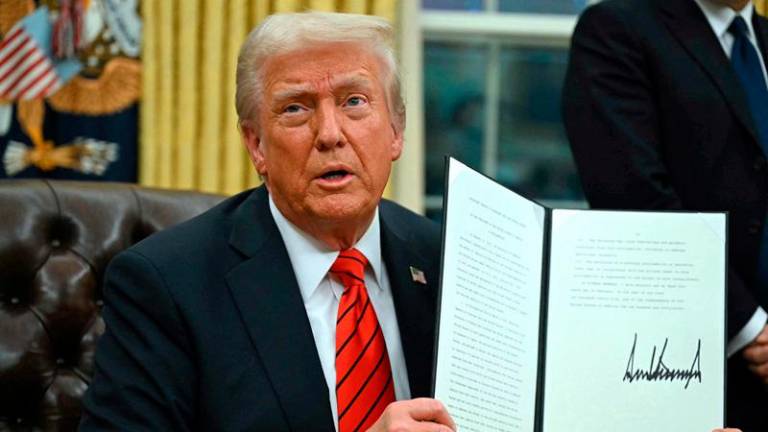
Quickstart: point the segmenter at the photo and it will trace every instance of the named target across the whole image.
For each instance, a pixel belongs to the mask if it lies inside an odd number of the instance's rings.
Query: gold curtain
[[[141,10],[144,21],[143,40],[143,89],[141,105],[139,178],[142,185],[170,188],[192,189],[229,194],[257,185],[259,180],[240,141],[234,104],[236,59],[239,48],[249,31],[270,13],[312,10],[376,14],[395,22],[398,0],[141,0]]]
[[[768,0],[755,0],[755,4],[758,11],[760,13],[765,16],[766,15],[768,15]]]

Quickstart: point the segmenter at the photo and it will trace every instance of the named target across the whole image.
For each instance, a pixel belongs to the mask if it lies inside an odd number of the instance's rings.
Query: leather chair
[[[47,431],[77,430],[81,409],[81,400],[93,374],[95,343],[105,329],[101,314],[101,289],[105,268],[112,257],[150,234],[198,214],[222,200],[222,196],[190,192],[150,189],[128,184],[37,180],[0,180],[0,431],[42,430]]]

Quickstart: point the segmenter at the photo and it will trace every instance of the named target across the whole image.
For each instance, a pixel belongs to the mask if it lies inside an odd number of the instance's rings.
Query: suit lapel
[[[334,431],[327,385],[325,381],[311,329],[297,283],[285,246],[269,211],[267,193],[263,187],[256,190],[240,208],[235,215],[230,244],[245,256],[245,260],[228,273],[226,279],[249,335],[283,408],[291,430],[298,431],[309,430]]]
[[[706,18],[694,1],[688,0],[668,0],[660,2],[662,9],[662,19],[674,36],[711,78],[736,116],[753,137],[754,141],[758,142],[757,131],[751,114],[749,110],[746,95],[719,41],[713,32]]]
[[[390,282],[406,364],[412,397],[426,397],[430,395],[433,363],[433,352],[435,313],[435,293],[438,276],[434,269],[434,259],[422,256],[417,250],[418,245],[411,241],[407,231],[394,221],[386,217],[386,212],[381,211],[382,254]],[[410,266],[425,271],[428,285],[415,282],[411,274]]]
[[[768,68],[768,20],[758,14],[755,9],[753,16],[753,26],[763,59],[763,62],[766,63],[766,67]]]

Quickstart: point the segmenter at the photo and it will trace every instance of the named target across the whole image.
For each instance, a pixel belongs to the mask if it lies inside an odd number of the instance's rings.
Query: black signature
[[[635,369],[634,362],[637,340],[638,336],[635,332],[634,341],[630,352],[625,374],[622,381],[628,381],[631,383],[635,381],[685,381],[685,390],[689,387],[690,382],[696,378],[700,384],[702,377],[700,357],[701,345],[701,341],[699,338],[697,349],[691,366],[689,370],[679,369],[670,369],[664,362],[664,356],[668,343],[668,338],[666,338],[658,358],[656,358],[657,347],[654,345],[651,357],[650,365],[647,370],[639,369]]]

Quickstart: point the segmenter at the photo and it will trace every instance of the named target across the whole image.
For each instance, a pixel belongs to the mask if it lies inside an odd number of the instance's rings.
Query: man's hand
[[[748,361],[750,370],[758,376],[764,383],[768,384],[768,325],[766,325],[754,341],[751,343],[744,349],[743,354],[744,358]]]
[[[393,432],[398,431],[433,432],[451,432],[456,431],[456,426],[442,403],[434,399],[423,398],[394,402],[388,405],[384,412],[368,432]]]
[[[727,428],[725,429],[716,429],[711,432],[741,432],[741,430],[739,429]]]

